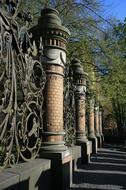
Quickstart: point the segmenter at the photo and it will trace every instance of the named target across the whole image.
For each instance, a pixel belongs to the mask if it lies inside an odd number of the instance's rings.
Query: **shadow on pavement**
[[[88,165],[80,165],[78,169],[74,172],[73,179],[73,184],[71,188],[69,189],[74,190],[74,189],[78,190],[87,189],[92,189],[111,190],[126,190],[126,153],[124,152],[114,150],[112,151],[109,146],[109,148],[105,148],[101,149],[100,150],[97,155],[93,155],[91,159],[91,163]]]

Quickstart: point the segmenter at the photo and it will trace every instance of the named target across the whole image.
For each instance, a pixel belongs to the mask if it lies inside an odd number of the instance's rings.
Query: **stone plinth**
[[[73,171],[74,171],[78,168],[79,164],[80,166],[82,162],[81,159],[81,146],[78,146],[76,145],[71,148],[72,152],[72,158],[73,162],[72,160],[73,164]]]
[[[57,152],[42,152],[41,155],[42,157],[47,159],[51,159],[51,185],[52,189],[61,190],[67,190],[70,186],[72,183],[72,152],[69,151],[71,150],[65,150],[67,151]]]
[[[52,189],[50,183],[51,185],[51,164],[50,160],[44,159],[37,159],[35,160],[30,162],[24,163],[20,163],[13,168],[10,168],[6,169],[0,173],[0,190],[11,190],[11,189],[15,190],[19,189],[20,190],[34,190],[43,189],[50,190]]]

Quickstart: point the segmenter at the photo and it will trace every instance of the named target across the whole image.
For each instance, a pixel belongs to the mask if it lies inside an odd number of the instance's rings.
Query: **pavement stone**
[[[117,146],[107,145],[103,148],[98,149],[98,153],[96,155],[92,155],[91,158],[91,163],[87,165],[80,165],[76,171],[74,173],[73,179],[73,183],[71,186],[70,190],[83,190],[87,189],[104,190],[126,190],[126,152],[121,150],[120,146]]]

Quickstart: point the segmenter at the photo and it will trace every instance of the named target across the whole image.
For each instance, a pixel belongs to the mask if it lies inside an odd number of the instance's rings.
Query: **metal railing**
[[[76,129],[75,124],[76,126],[75,122],[76,120],[75,116],[76,118],[75,111],[75,99],[74,95],[75,87],[73,83],[73,75],[72,70],[70,64],[68,64],[66,65],[65,74],[65,80],[64,97],[64,121],[65,137],[65,142],[68,147],[70,147],[74,145],[75,143]]]
[[[9,9],[9,13],[5,12],[0,9],[0,169],[7,166],[11,166],[19,162],[19,157],[26,161],[33,159],[36,157],[41,146],[41,142],[43,123],[42,117],[43,111],[42,112],[43,98],[43,91],[45,83],[46,78],[40,61],[40,57],[39,52],[38,53],[34,40],[31,44],[31,39],[27,29],[28,23],[30,16],[29,14],[25,14],[25,17],[22,15],[23,20],[25,20],[24,26],[19,26],[17,21],[18,11],[17,12],[18,5],[14,7],[8,5]]]

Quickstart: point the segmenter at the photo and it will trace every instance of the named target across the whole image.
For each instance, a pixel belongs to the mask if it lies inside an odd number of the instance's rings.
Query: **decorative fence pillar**
[[[96,137],[98,142],[98,146],[100,149],[101,145],[101,139],[99,127],[99,105],[97,104],[95,104],[95,123]]]
[[[63,144],[65,144],[63,138],[64,134],[65,134],[63,126],[63,98],[64,76],[64,71],[66,60],[66,45],[70,32],[65,27],[61,25],[61,21],[58,16],[58,12],[56,10],[52,9],[44,9],[41,14],[41,18],[38,24],[41,25],[42,29],[42,35],[44,47],[42,48],[44,49],[43,54],[43,61],[45,65],[45,68],[47,80],[45,90],[45,112],[46,112],[45,116],[44,130],[43,135],[44,145],[42,148],[43,150],[52,151],[50,152],[63,151],[67,149],[67,147]]]
[[[89,132],[88,139],[92,141],[92,153],[97,153],[97,139],[95,135],[94,122],[95,122],[94,117],[95,117],[94,112],[94,107],[95,101],[93,97],[90,97],[89,102]]]
[[[76,115],[76,143],[77,145],[81,145],[82,149],[82,162],[89,162],[90,160],[90,144],[87,138],[86,133],[86,107],[85,103],[86,89],[86,77],[85,79],[86,73],[84,73],[83,69],[79,60],[78,59],[74,59],[72,62],[73,72],[75,89],[75,97]]]
[[[70,33],[68,29],[62,26],[60,18],[58,16],[59,13],[54,9],[49,8],[42,10],[40,19],[39,19],[37,27],[33,29],[39,34],[39,37],[42,36],[43,42],[43,62],[45,66],[46,76],[45,97],[44,95],[45,100],[44,107],[45,112],[44,116],[43,137],[43,143],[41,149],[41,157],[48,158],[52,160],[52,181],[53,189],[64,189],[68,188],[70,181],[70,171],[71,153],[65,144],[64,140],[64,136],[65,132],[64,133],[63,118],[63,102],[64,74],[64,70],[66,62],[66,46]]]
[[[99,111],[99,128],[101,139],[102,143],[101,141],[102,145],[104,141],[104,137],[102,127],[103,127],[102,124],[103,113],[103,109],[102,106],[100,106]]]

